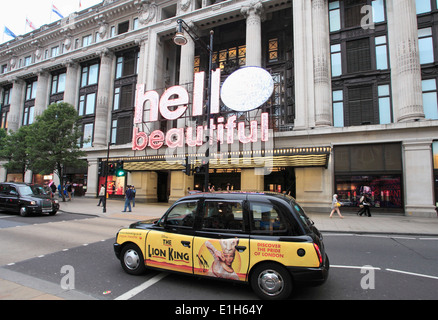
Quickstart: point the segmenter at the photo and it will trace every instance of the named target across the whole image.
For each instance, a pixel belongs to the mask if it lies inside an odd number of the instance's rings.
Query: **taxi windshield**
[[[35,195],[35,194],[31,187],[29,186],[19,186],[18,189],[21,196],[31,196]]]

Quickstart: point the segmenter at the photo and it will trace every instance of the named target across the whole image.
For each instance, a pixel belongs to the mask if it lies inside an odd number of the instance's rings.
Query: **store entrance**
[[[270,191],[283,193],[285,192],[293,197],[296,197],[296,182],[295,171],[293,167],[287,167],[283,168],[274,168],[273,172],[265,177],[264,182],[264,191]]]
[[[210,172],[209,176],[209,180],[211,184],[215,187],[215,191],[226,191],[229,183],[229,190],[241,190],[241,172]],[[194,179],[195,184],[194,189],[197,190],[202,191],[204,190],[205,176],[202,174],[195,174],[195,181]]]
[[[157,174],[157,201],[160,202],[167,203],[169,200],[170,191],[169,184],[169,172],[167,171],[158,171]]]

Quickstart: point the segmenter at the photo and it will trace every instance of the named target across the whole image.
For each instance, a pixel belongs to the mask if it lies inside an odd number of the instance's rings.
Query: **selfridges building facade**
[[[108,197],[122,197],[125,185],[136,185],[137,201],[172,202],[192,190],[203,190],[205,182],[203,166],[209,158],[209,182],[218,189],[286,192],[294,196],[306,209],[328,213],[333,195],[337,193],[345,208],[356,210],[362,193],[368,194],[374,213],[434,216],[438,193],[438,105],[437,100],[438,24],[433,17],[438,13],[437,0],[391,0],[332,1],[324,0],[240,0],[214,1],[207,0],[135,1],[106,1],[0,45],[0,126],[12,132],[30,124],[52,103],[63,101],[76,107],[80,116],[83,133],[82,147],[87,153],[88,169],[66,168],[66,178],[74,183],[77,194],[95,198],[100,185],[106,181],[105,168],[109,168],[108,179]],[[226,104],[221,88],[234,73],[249,67],[262,68],[271,80],[272,94],[253,110],[239,110]],[[257,77],[234,82],[234,95],[251,93],[250,100],[266,89]],[[23,179],[40,183],[54,177],[12,172],[0,168],[0,181]],[[176,45],[174,39],[178,30],[185,34],[185,45]],[[128,174],[119,177],[112,169],[121,163]],[[183,172],[186,161],[196,170],[189,176]],[[184,21],[184,31],[179,28],[179,18]]]

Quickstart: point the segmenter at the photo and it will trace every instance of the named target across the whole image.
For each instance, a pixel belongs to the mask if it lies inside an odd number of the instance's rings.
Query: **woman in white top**
[[[337,198],[338,197],[337,194],[335,194],[333,195],[332,206],[332,210],[330,214],[330,218],[332,218],[333,212],[334,214],[335,210],[341,219],[345,218],[341,215],[339,207],[340,207],[340,203]]]

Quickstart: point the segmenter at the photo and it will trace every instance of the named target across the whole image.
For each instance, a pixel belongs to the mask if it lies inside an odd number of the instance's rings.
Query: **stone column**
[[[391,62],[392,92],[392,96],[394,104],[394,118],[399,122],[424,119],[424,114],[422,96],[421,69],[419,57],[418,32],[415,1],[407,0],[387,0],[388,23],[389,43]]]
[[[98,194],[99,187],[98,182],[99,184],[98,169],[98,165],[99,159],[89,158],[88,161],[88,175],[87,188],[85,196],[87,197],[91,197],[95,198]]]
[[[42,71],[38,73],[38,87],[35,100],[35,117],[40,115],[48,108],[49,86],[50,74],[46,72]]]
[[[96,147],[102,147],[107,146],[108,131],[108,118],[111,111],[112,103],[112,92],[114,72],[113,73],[114,58],[114,54],[109,51],[101,52],[101,59],[99,79],[97,100],[96,103],[96,114],[94,130],[94,141],[93,145]]]
[[[406,215],[429,217],[436,217],[434,202],[434,182],[432,172],[433,172],[432,143],[432,139],[408,141],[403,142],[404,175],[405,195],[405,211]]]
[[[65,64],[67,68],[66,77],[66,83],[64,95],[64,102],[68,103],[72,105],[77,108],[78,99],[78,95],[79,81],[78,83],[80,69],[78,64],[72,61],[69,61]]]
[[[20,126],[20,121],[22,114],[22,110],[24,107],[24,92],[26,84],[23,80],[19,79],[13,79],[13,86],[11,96],[11,100],[10,109],[8,117],[8,131],[17,132]]]
[[[314,73],[315,99],[315,123],[316,127],[323,126],[328,126],[332,125],[332,110],[330,66],[330,45],[328,13],[328,0],[313,0],[312,3],[313,49]]]
[[[262,18],[264,11],[262,3],[260,0],[254,0],[256,1],[251,1],[250,5],[242,7],[241,12],[246,18],[246,66],[253,66],[262,67],[262,37],[261,26]]]
[[[312,17],[311,2],[308,0],[293,0],[294,55],[295,72],[294,76],[295,81],[295,96],[296,114],[294,126],[294,130],[305,130],[315,126],[314,117],[314,77],[313,58],[312,25]]]

